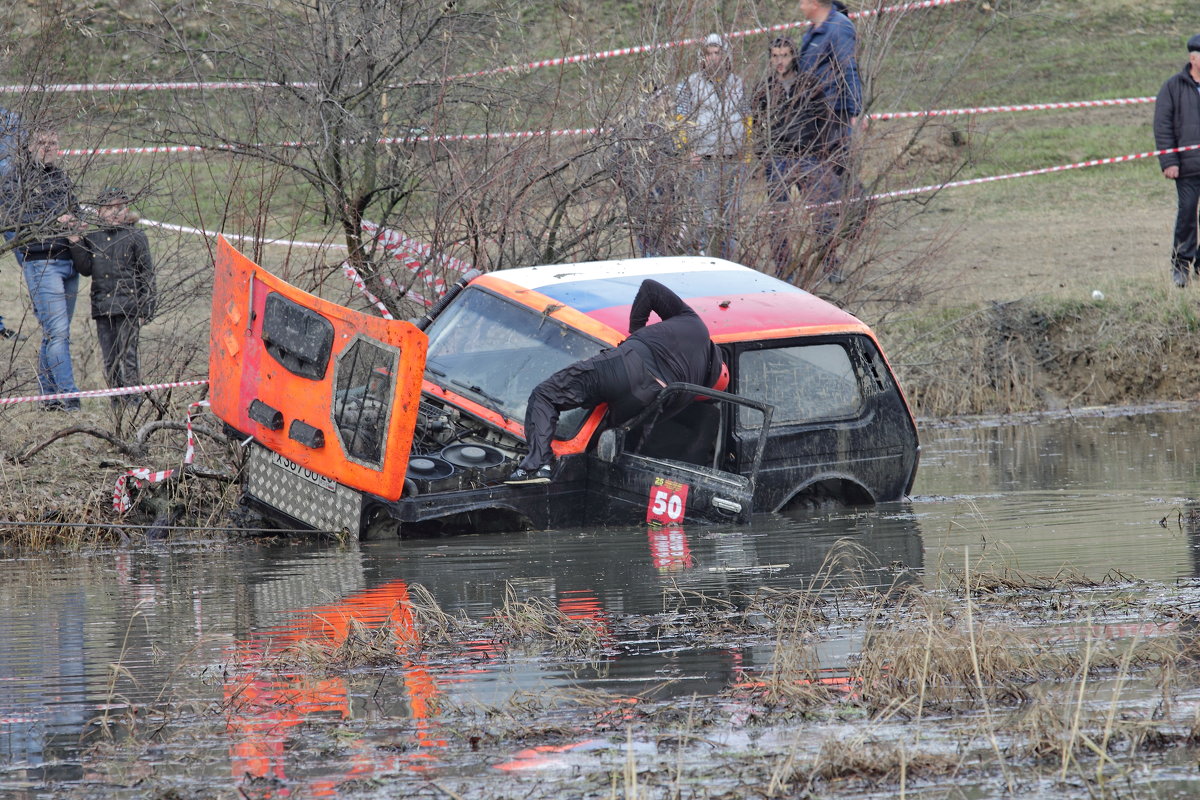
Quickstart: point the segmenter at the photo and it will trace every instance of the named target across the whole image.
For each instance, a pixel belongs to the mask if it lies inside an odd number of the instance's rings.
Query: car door
[[[728,428],[735,406],[751,411],[738,414],[742,418],[758,416],[762,430],[769,429],[772,406],[699,386],[681,383],[668,385],[647,409],[623,426],[604,431],[595,450],[589,456],[588,504],[587,517],[590,524],[633,524],[646,523],[672,526],[689,523],[748,522],[752,513],[755,482],[767,438],[759,435],[760,446],[752,468],[742,475],[723,469],[728,460]],[[683,410],[670,414],[682,394],[695,397]]]

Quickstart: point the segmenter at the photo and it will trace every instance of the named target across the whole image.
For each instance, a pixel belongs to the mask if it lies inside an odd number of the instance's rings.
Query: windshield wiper
[[[478,385],[468,383],[456,378],[448,378],[448,382],[473,394],[486,401],[484,405],[499,414],[507,420],[508,416],[501,407],[502,399],[491,394]]]

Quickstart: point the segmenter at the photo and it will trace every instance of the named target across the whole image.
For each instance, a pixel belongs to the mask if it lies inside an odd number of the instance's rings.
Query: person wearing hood
[[[701,67],[678,85],[676,93],[676,110],[678,119],[683,122],[683,133],[693,178],[693,194],[700,210],[695,239],[697,251],[731,259],[736,245],[733,228],[736,223],[739,195],[743,178],[743,156],[749,110],[744,83],[733,71],[732,53],[726,38],[714,33],[706,37],[700,55]]]
[[[1179,72],[1167,79],[1158,93],[1155,106],[1153,127],[1157,149],[1164,150],[1200,144],[1200,33],[1187,40],[1188,62]],[[1182,288],[1187,286],[1192,268],[1200,275],[1200,263],[1197,258],[1198,209],[1200,205],[1200,149],[1159,155],[1159,161],[1164,177],[1175,182],[1177,197],[1177,210],[1171,254],[1173,279],[1176,286]]]
[[[72,244],[72,254],[76,270],[82,275],[91,278],[91,316],[95,322],[108,386],[114,388],[140,385],[139,350],[140,328],[154,317],[156,303],[156,289],[153,263],[145,233],[134,226],[138,217],[128,209],[129,197],[120,189],[105,189],[97,203],[99,229],[90,232]],[[141,396],[127,395],[122,398],[113,398],[114,407],[121,401],[135,405],[141,403]]]

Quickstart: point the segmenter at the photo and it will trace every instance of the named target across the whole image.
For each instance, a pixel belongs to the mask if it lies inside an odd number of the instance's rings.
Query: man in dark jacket
[[[129,212],[127,195],[118,189],[106,189],[99,199],[98,206],[100,229],[89,233],[71,247],[75,266],[81,275],[91,277],[91,315],[96,324],[107,384],[113,388],[139,385],[141,381],[138,354],[139,328],[154,316],[156,301],[154,268],[145,232],[132,226],[137,218]],[[136,404],[141,399],[131,395],[124,398],[127,403]]]
[[[721,375],[722,358],[702,319],[668,287],[648,278],[642,282],[630,311],[629,336],[617,347],[559,370],[533,389],[527,404],[525,430],[529,451],[506,484],[548,483],[551,479],[552,439],[561,411],[609,403],[612,424],[618,425],[636,415],[653,401],[661,389],[671,382],[685,382],[712,387]],[[651,311],[659,315],[661,322],[646,326]]]
[[[802,38],[797,62],[799,71],[812,77],[821,89],[832,113],[830,135],[835,165],[840,171],[848,168],[847,160],[851,130],[858,124],[862,109],[862,86],[856,59],[856,32],[853,24],[844,13],[845,6],[836,0],[800,0],[800,12],[811,25]]]
[[[770,70],[767,77],[756,87],[751,103],[755,149],[762,162],[769,198],[777,204],[790,203],[792,186],[798,187],[801,202],[815,206],[813,233],[826,238],[836,225],[836,210],[822,205],[838,198],[838,183],[830,164],[830,134],[832,122],[832,111],[822,88],[811,75],[800,72],[795,44],[788,37],[778,37],[770,43]],[[788,233],[788,205],[776,205],[776,219],[771,226],[771,244],[778,277],[789,279],[794,271]]]
[[[38,358],[38,380],[43,396],[77,392],[70,355],[70,325],[77,295],[78,277],[72,262],[69,237],[78,233],[79,223],[73,184],[56,162],[59,154],[59,139],[55,130],[31,130],[18,153],[18,162],[4,179],[0,192],[8,223],[16,232],[14,241],[17,260],[21,267],[43,335]],[[43,409],[78,411],[79,399],[44,401]]]
[[[1154,131],[1157,150],[1168,149],[1200,144],[1200,33],[1187,41],[1189,61],[1180,72],[1169,78],[1163,85],[1157,97],[1154,116]],[[1200,273],[1200,264],[1197,259],[1198,206],[1200,202],[1200,149],[1160,155],[1159,160],[1165,178],[1175,181],[1178,203],[1171,257],[1174,284],[1182,289],[1187,285],[1191,267]]]

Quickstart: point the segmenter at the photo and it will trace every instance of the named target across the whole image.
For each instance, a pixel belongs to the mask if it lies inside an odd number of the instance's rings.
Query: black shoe
[[[1188,272],[1186,268],[1177,266],[1173,270],[1173,280],[1176,287],[1181,288],[1185,288],[1188,283]]]
[[[0,338],[8,340],[14,340],[18,342],[27,340],[27,336],[11,329],[5,328],[0,328]]]
[[[510,485],[547,484],[551,481],[552,470],[550,465],[543,465],[536,470],[531,472],[519,467],[515,470],[505,482],[505,484]]]

